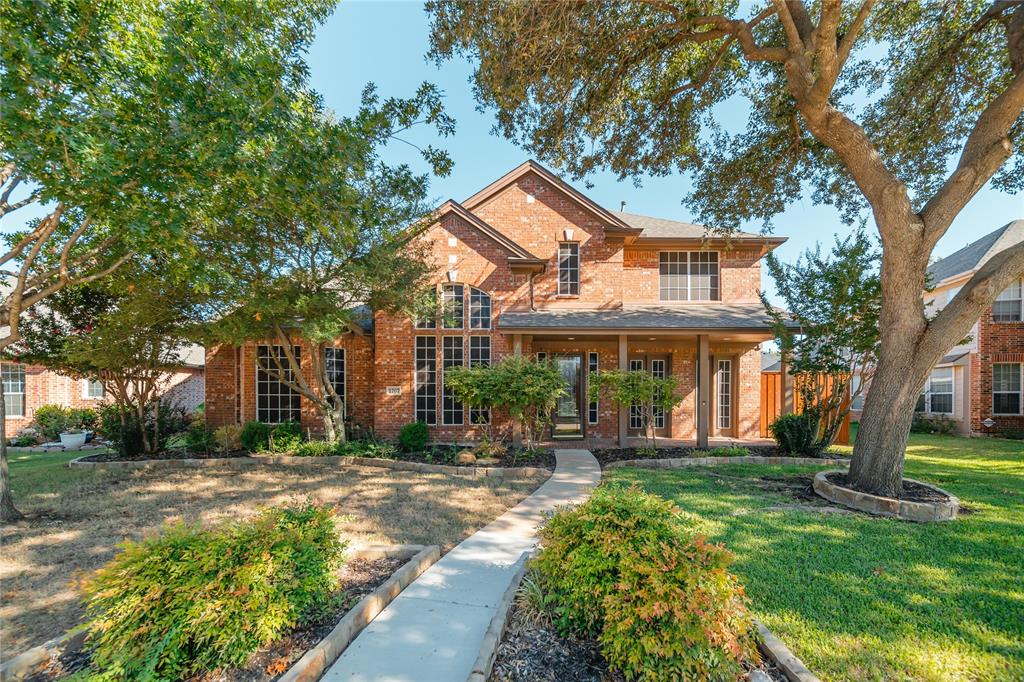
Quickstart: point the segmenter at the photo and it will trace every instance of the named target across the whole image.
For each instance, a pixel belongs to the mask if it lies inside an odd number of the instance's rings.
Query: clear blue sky
[[[472,70],[468,61],[450,61],[439,68],[427,60],[429,22],[419,2],[342,2],[328,23],[321,28],[309,56],[313,86],[324,95],[326,103],[342,115],[356,111],[361,90],[368,81],[376,82],[381,96],[410,96],[422,81],[434,82],[446,93],[446,110],[457,119],[458,127],[455,136],[437,141],[424,130],[409,137],[418,144],[435,143],[447,149],[455,162],[453,174],[433,181],[432,194],[441,199],[464,199],[529,157],[509,141],[492,134],[493,113],[477,111],[468,80]],[[610,172],[589,176],[592,188],[576,183],[577,188],[610,210],[618,210],[621,201],[627,201],[626,211],[681,220],[693,219],[681,201],[691,188],[688,179],[681,176],[646,179],[640,189],[630,181],[620,182]],[[969,204],[937,246],[935,257],[947,255],[1007,222],[1024,217],[1024,195],[1011,196],[986,188]],[[790,238],[777,252],[788,261],[816,242],[831,244],[835,233],[848,233],[831,207],[814,205],[808,198],[792,204],[774,220],[776,234]],[[394,142],[388,156],[423,168],[413,148]],[[722,114],[742,122],[745,112],[740,105],[733,110]],[[746,227],[759,232],[759,222]]]

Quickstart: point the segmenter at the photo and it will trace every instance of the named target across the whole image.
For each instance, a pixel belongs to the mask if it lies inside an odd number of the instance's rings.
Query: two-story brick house
[[[933,370],[923,389],[918,406],[920,411],[930,416],[939,416],[953,420],[957,432],[963,435],[997,435],[1005,430],[1024,432],[1024,317],[1022,307],[1022,280],[1018,281],[1001,293],[993,305],[977,321],[965,342],[951,349]],[[1024,220],[1016,220],[980,238],[928,267],[933,290],[924,293],[926,310],[933,315],[943,308],[984,264],[997,253],[1024,241]]]
[[[453,365],[492,363],[511,353],[555,360],[566,378],[569,395],[558,404],[550,437],[624,440],[639,433],[640,417],[603,399],[593,404],[587,400],[587,375],[594,370],[621,367],[677,377],[686,400],[670,414],[657,415],[655,426],[661,436],[702,441],[717,437],[752,439],[760,437],[760,344],[773,336],[758,297],[761,280],[760,259],[786,239],[741,232],[718,238],[698,225],[610,211],[600,206],[532,160],[516,168],[462,202],[445,201],[424,237],[431,245],[437,269],[438,295],[452,313],[438,320],[420,321],[377,311],[326,350],[336,388],[345,397],[353,426],[393,438],[404,423],[420,420],[429,424],[435,441],[456,441],[476,437],[480,418],[444,390],[444,371]],[[259,420],[273,422],[296,419],[316,429],[319,421],[305,400],[257,369],[256,354],[274,352],[270,346],[254,342],[238,347],[209,347],[206,362],[206,416],[211,425]]]

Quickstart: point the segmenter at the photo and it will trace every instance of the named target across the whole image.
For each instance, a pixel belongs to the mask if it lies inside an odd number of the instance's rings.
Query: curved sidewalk
[[[545,514],[558,506],[584,500],[601,478],[600,466],[589,450],[556,450],[556,470],[548,480],[522,502],[462,542],[426,571],[397,597],[352,643],[321,679],[325,682],[465,682],[471,673],[489,624],[517,569],[516,565],[522,554],[537,545],[536,529]]]

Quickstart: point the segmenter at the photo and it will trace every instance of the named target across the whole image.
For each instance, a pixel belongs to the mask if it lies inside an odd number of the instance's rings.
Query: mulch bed
[[[243,458],[252,456],[248,452],[243,450],[228,452],[199,453],[178,449],[170,449],[159,453],[143,454],[132,456],[122,456],[115,452],[106,452],[82,457],[81,461],[96,462],[136,461],[159,460],[209,459],[216,458]]]
[[[898,499],[913,502],[924,502],[931,503],[948,501],[949,497],[930,487],[917,483],[904,480]],[[849,488],[848,475],[843,472],[837,472],[826,476],[829,482],[839,486]]]
[[[617,447],[592,449],[594,455],[602,465],[617,461],[640,459],[663,459],[712,456],[713,447],[704,448],[673,446],[671,447],[659,447],[654,455],[634,447],[622,448]],[[773,445],[753,445],[744,447],[754,456],[779,456],[778,448]]]
[[[620,672],[609,670],[607,664],[601,656],[596,642],[563,638],[548,624],[534,622],[518,606],[514,605],[504,636],[498,648],[490,682],[624,682],[625,678]],[[774,682],[786,682],[786,677],[766,660],[759,669]]]
[[[438,446],[423,452],[402,453],[398,456],[398,460],[425,463],[457,466],[516,467],[534,467],[554,470],[556,461],[554,449],[545,449],[532,451],[520,450],[510,450],[498,458],[497,464],[465,464],[457,462],[456,454],[463,450],[473,448],[463,447]]]
[[[192,677],[188,682],[271,682],[281,676],[311,648],[321,641],[361,599],[386,581],[407,560],[401,559],[382,559],[373,561],[355,560],[347,562],[342,570],[340,588],[337,593],[336,608],[317,621],[301,625],[282,638],[259,650],[251,657],[246,667],[206,673]],[[63,678],[89,666],[89,655],[85,650],[64,655],[43,671],[28,678],[27,682],[45,682]]]

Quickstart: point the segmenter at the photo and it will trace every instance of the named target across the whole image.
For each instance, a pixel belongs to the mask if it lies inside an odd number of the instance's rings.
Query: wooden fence
[[[768,372],[761,372],[761,397],[760,434],[762,438],[771,438],[768,426],[781,415],[784,403],[782,389],[782,376],[780,371]],[[840,427],[836,440],[837,444],[848,445],[850,441],[850,415],[848,411]],[[792,403],[798,412],[802,406],[802,398],[799,391],[795,389],[796,382],[794,380],[790,390],[794,392]],[[826,391],[830,388],[833,377],[824,377]],[[844,409],[848,403],[848,396],[840,408]]]

